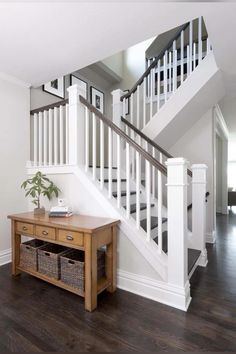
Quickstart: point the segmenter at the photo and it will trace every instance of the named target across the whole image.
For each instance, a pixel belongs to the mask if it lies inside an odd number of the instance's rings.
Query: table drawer
[[[73,244],[79,246],[83,246],[84,242],[83,237],[83,233],[76,232],[65,230],[59,230],[58,239],[59,241],[64,242],[68,244]]]
[[[34,235],[34,225],[32,224],[20,222],[16,222],[16,231],[24,234]]]
[[[56,240],[56,233],[55,228],[54,228],[43,226],[36,225],[35,234],[36,236],[45,238],[46,239]]]

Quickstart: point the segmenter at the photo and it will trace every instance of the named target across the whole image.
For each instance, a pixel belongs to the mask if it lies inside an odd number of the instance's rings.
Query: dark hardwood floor
[[[217,216],[217,244],[208,246],[209,264],[207,268],[198,268],[191,280],[191,284],[193,300],[187,313],[172,308],[118,289],[115,294],[100,294],[98,309],[92,313],[85,312],[83,300],[77,296],[52,286],[27,275],[23,275],[13,280],[10,276],[10,265],[0,267],[0,351],[23,352],[37,351],[56,352],[64,351],[68,352],[103,351],[207,351],[236,351],[236,215],[231,214],[228,218],[224,216]]]

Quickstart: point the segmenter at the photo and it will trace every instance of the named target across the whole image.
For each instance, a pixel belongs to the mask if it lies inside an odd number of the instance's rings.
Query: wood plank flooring
[[[191,280],[191,284],[193,300],[187,313],[172,308],[127,292],[119,290],[113,294],[104,293],[99,296],[98,309],[92,313],[85,312],[83,299],[65,291],[25,274],[15,279],[10,278],[10,265],[0,267],[0,352],[61,352],[142,351],[236,351],[236,215],[231,214],[227,221],[227,216],[217,216],[217,244],[208,246],[209,264],[207,268],[198,268]]]

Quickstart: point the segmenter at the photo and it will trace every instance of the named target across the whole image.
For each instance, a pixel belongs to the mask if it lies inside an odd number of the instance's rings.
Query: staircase
[[[38,170],[55,174],[71,173],[76,177],[78,186],[82,186],[92,197],[86,200],[87,210],[93,202],[102,207],[109,216],[114,215],[121,220],[120,233],[126,236],[140,254],[157,273],[160,278],[155,284],[149,280],[145,279],[148,289],[155,289],[157,300],[186,311],[191,300],[189,279],[198,265],[206,267],[207,261],[205,226],[206,165],[195,164],[189,168],[188,163],[183,157],[175,158],[142,132],[140,116],[144,126],[148,123],[147,112],[153,117],[154,88],[157,83],[157,109],[161,109],[172,95],[177,91],[187,75],[186,69],[191,63],[192,69],[202,61],[202,52],[201,41],[187,46],[187,51],[184,50],[184,33],[188,28],[191,35],[193,26],[189,23],[181,28],[180,32],[168,47],[173,49],[172,56],[167,50],[151,62],[150,66],[134,88],[124,96],[120,90],[113,91],[113,116],[111,121],[85,99],[85,92],[77,84],[68,88],[69,99],[51,106],[43,107],[31,112],[33,130],[31,160],[28,164],[28,173],[32,174]],[[188,194],[192,196],[192,229],[188,231]],[[130,100],[130,119],[124,118],[127,100]],[[140,84],[143,84],[143,111],[140,110]],[[178,77],[179,69],[176,62],[180,54],[180,81]],[[137,281],[130,276],[133,288],[137,287]],[[180,53],[178,47],[179,37],[181,42]],[[169,86],[174,90],[166,92]],[[206,48],[210,49],[209,40]],[[167,74],[167,70],[171,71],[171,75]],[[134,100],[134,91],[137,96]],[[183,55],[187,52],[187,58]],[[161,82],[163,87],[161,92]]]

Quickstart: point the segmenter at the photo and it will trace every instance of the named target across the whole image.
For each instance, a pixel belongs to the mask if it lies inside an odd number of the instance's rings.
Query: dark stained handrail
[[[174,41],[180,36],[181,32],[185,30],[189,25],[189,21],[188,23],[184,24],[176,34],[167,44],[165,47],[159,54],[146,70],[142,76],[140,78],[135,84],[129,92],[122,96],[121,96],[120,100],[122,101],[126,98],[130,97],[132,93],[134,93],[137,89],[138,86],[143,82],[144,78],[148,76],[149,75],[151,70],[155,67],[160,59],[164,56],[165,52],[169,50],[171,47]]]
[[[121,121],[127,125],[130,128],[137,134],[142,138],[147,141],[150,145],[156,149],[168,158],[173,158],[173,156],[168,152],[153,141],[146,135],[140,130],[137,128],[131,123],[127,120],[125,118],[121,117]],[[188,169],[187,172],[190,177],[192,177],[192,171]]]
[[[66,105],[69,101],[68,99],[64,99],[64,100],[59,101],[55,103],[41,107],[30,111],[31,116],[32,115],[36,113],[36,114],[42,112],[46,110],[52,109],[56,107],[58,107]]]
[[[79,98],[81,103],[85,105],[89,110],[89,111],[93,113],[109,127],[117,134],[121,137],[132,147],[137,151],[147,160],[162,173],[167,176],[167,168],[154,158],[125,133],[116,125],[109,119],[106,117],[98,110],[83,97],[80,94]]]

